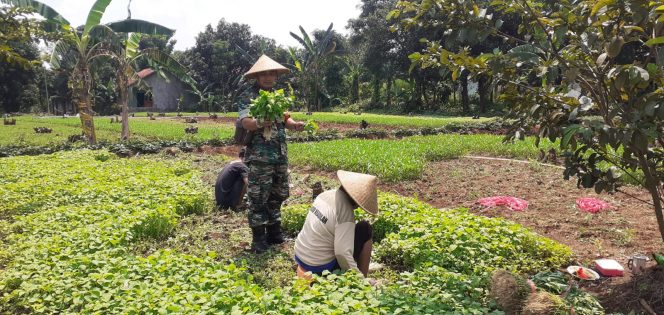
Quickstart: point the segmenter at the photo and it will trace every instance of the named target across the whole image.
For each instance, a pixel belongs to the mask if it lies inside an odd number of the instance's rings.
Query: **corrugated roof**
[[[144,79],[154,74],[155,72],[155,71],[149,68],[147,68],[138,72],[137,74],[140,79]],[[129,88],[137,83],[137,80],[131,80],[128,84]]]

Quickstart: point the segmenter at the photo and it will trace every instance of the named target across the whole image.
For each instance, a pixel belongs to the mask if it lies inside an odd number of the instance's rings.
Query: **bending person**
[[[337,174],[342,186],[334,190],[329,190],[319,195],[315,200],[306,218],[304,225],[295,242],[295,259],[298,265],[298,275],[310,272],[321,275],[324,270],[332,271],[337,269],[346,270],[354,270],[361,273],[366,277],[368,275],[372,248],[372,227],[367,221],[360,221],[356,225],[354,211],[358,207],[375,216],[378,212],[377,193],[377,178],[373,176],[339,170]]]
[[[247,191],[248,183],[248,176],[249,170],[243,161],[245,153],[244,147],[239,154],[239,159],[231,162],[222,169],[217,178],[215,185],[215,197],[217,207],[223,209],[230,209],[237,211]]]

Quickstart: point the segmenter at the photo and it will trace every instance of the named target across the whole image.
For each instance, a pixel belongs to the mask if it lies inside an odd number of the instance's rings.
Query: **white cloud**
[[[275,39],[280,45],[293,46],[298,44],[289,34],[290,30],[299,34],[298,26],[302,25],[307,31],[326,28],[330,23],[334,23],[336,32],[346,33],[345,27],[349,19],[357,17],[360,13],[358,7],[360,0],[336,0],[332,1],[298,0],[271,1],[263,0],[187,0],[133,0],[131,6],[132,18],[148,20],[175,29],[177,42],[176,49],[183,50],[194,45],[196,36],[210,23],[214,27],[222,17],[230,22],[237,22],[250,25],[253,33]],[[59,12],[74,25],[83,25],[94,0],[42,0]],[[127,5],[129,0],[114,0],[107,10],[101,22],[110,22],[127,18]]]

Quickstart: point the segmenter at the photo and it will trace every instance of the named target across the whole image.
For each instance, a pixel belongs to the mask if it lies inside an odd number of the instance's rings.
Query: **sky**
[[[184,50],[194,45],[196,36],[210,23],[214,28],[222,17],[229,22],[236,22],[250,25],[253,33],[275,39],[277,43],[286,46],[298,46],[297,42],[289,35],[291,31],[299,35],[298,26],[302,25],[306,31],[311,32],[316,29],[326,29],[332,22],[337,32],[347,34],[346,26],[349,19],[359,16],[360,11],[358,7],[360,0],[284,0],[278,1],[254,0],[133,0],[131,4],[132,18],[151,21],[176,30],[174,37],[177,41],[176,50]],[[83,25],[94,0],[41,0],[61,14],[73,25]],[[111,22],[127,18],[127,6],[130,0],[114,0],[106,10],[102,22]]]

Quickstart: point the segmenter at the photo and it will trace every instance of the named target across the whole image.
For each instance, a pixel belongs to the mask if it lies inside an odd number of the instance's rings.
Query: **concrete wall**
[[[151,89],[154,103],[153,108],[156,111],[169,112],[176,111],[178,103],[177,99],[185,92],[184,86],[178,79],[168,77],[168,80],[161,77],[157,74],[154,74],[144,79],[144,80]]]
[[[167,80],[156,73],[142,80],[150,87],[152,93],[153,107],[137,108],[137,101],[136,97],[137,89],[136,87],[132,87],[130,92],[129,105],[133,110],[146,110],[156,112],[172,112],[177,111],[178,99],[182,94],[184,97],[184,101],[182,105],[182,111],[190,107],[198,100],[188,92],[188,87],[177,79],[170,76]]]

